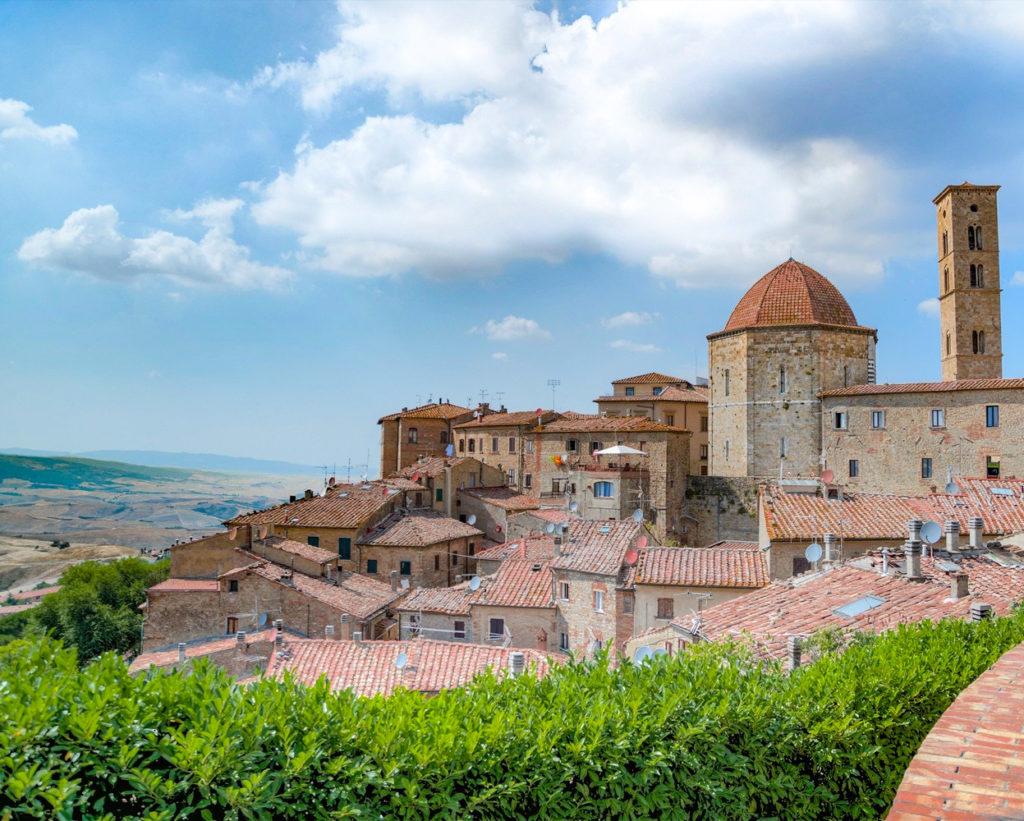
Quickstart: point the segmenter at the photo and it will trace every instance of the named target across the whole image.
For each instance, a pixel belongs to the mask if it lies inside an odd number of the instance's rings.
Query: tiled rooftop
[[[238,645],[236,634],[223,637],[216,637],[186,643],[185,654],[186,660],[191,660],[227,650],[235,649]],[[140,654],[130,664],[129,673],[133,674],[154,667],[166,667],[179,663],[179,653],[177,647],[171,649],[152,651]],[[276,628],[270,628],[265,630],[246,634],[246,645],[262,642],[272,642],[276,634]]]
[[[595,416],[575,420],[567,418],[545,425],[544,432],[549,433],[562,432],[566,433],[600,431],[621,432],[681,432],[686,430],[681,427],[671,426],[655,422],[643,417],[634,416],[606,417]]]
[[[676,377],[657,372],[649,372],[643,374],[614,380],[612,384],[632,385],[639,384],[662,385],[683,383],[689,384],[686,380]]]
[[[536,426],[539,416],[545,423],[560,416],[552,410],[542,410],[539,414],[537,410],[530,411],[495,413],[484,415],[477,419],[461,423],[453,427],[460,430],[497,427],[510,427],[523,425]]]
[[[969,379],[940,382],[916,383],[871,384],[857,385],[820,392],[822,397],[859,396],[864,395],[948,392],[988,390],[1024,389],[1024,378],[1016,378],[996,379]]]
[[[611,395],[599,396],[594,402],[617,402],[639,404],[660,401],[695,402],[705,404],[709,401],[707,395],[696,390],[679,388],[672,386],[665,389],[657,396],[629,396]]]
[[[169,578],[148,589],[148,592],[160,592],[179,591],[202,592],[215,592],[219,590],[219,582],[214,579],[193,579]]]
[[[635,545],[638,537],[646,531],[643,526],[632,521],[581,521],[573,522],[568,533],[568,541],[561,546],[561,554],[553,562],[553,568],[617,577],[623,564],[626,551]]]
[[[552,593],[551,559],[538,561],[532,558],[523,558],[515,555],[503,561],[496,573],[483,579],[480,589],[476,591],[473,603],[486,606],[540,608],[553,608]]]
[[[460,489],[458,493],[463,493],[509,511],[531,510],[539,507],[540,503],[539,498],[520,494],[513,489],[505,487],[478,487]]]
[[[554,554],[554,544],[552,535],[543,534],[539,535],[533,535],[491,546],[485,550],[477,552],[475,558],[479,560],[502,560],[512,557],[535,560],[550,559]]]
[[[934,726],[914,756],[898,790],[886,821],[942,821],[946,819],[961,821],[989,821],[1024,818],[1024,714],[1024,643],[1007,652],[986,672],[962,692]]]
[[[379,483],[335,484],[327,496],[315,496],[311,499],[300,499],[265,510],[238,516],[224,524],[230,526],[252,524],[256,525],[267,524],[302,527],[328,527],[348,529],[359,528],[382,508],[394,500],[401,504],[401,492]]]
[[[20,602],[25,602],[34,600],[50,594],[58,592],[61,588],[60,584],[37,589],[15,593],[7,594],[0,592],[0,597],[8,596]]]
[[[418,460],[413,464],[405,467],[393,474],[386,481],[391,482],[394,477],[411,478],[418,475],[421,479],[428,478],[435,478],[444,474],[445,468],[453,468],[466,461],[471,457],[450,457],[436,456]]]
[[[378,420],[378,424],[387,421],[410,418],[423,419],[452,419],[471,412],[472,409],[449,403],[429,403],[423,405],[383,416]]]
[[[0,606],[0,618],[10,615],[32,609],[37,606],[38,603],[24,603],[26,604],[6,605]]]
[[[359,539],[359,544],[385,546],[418,547],[427,546],[462,538],[472,538],[482,536],[481,531],[467,524],[445,516],[435,510],[412,510],[406,514],[396,513],[389,516]]]
[[[856,319],[847,301],[832,283],[812,268],[794,260],[790,259],[768,272],[752,286],[739,301],[727,322],[724,330],[730,331],[759,326],[816,324],[857,327]]]
[[[276,652],[267,675],[280,677],[287,670],[300,682],[311,686],[322,676],[326,676],[333,691],[350,689],[360,696],[388,695],[401,687],[430,694],[465,685],[478,675],[491,668],[499,675],[507,675],[512,652],[524,653],[528,674],[544,676],[550,665],[543,653],[533,650],[418,639],[409,641],[387,642],[377,641],[287,640]],[[403,669],[396,668],[398,655],[405,653],[406,663]]]
[[[251,551],[257,554],[261,554],[263,545],[269,548],[298,556],[321,565],[332,562],[338,558],[337,554],[322,548],[313,546],[306,543],[275,536],[271,536],[261,540],[253,540]]]
[[[758,588],[766,586],[770,580],[766,560],[761,550],[733,549],[722,547],[698,548],[683,548],[659,547],[642,549],[635,577],[635,584],[673,585],[703,587],[748,588]]]
[[[437,588],[418,588],[397,606],[397,610],[402,611],[439,613],[454,615],[468,615],[475,591],[469,590],[469,582],[465,581],[451,587]]]

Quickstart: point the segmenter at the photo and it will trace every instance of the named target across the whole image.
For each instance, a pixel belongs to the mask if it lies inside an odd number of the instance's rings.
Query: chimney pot
[[[555,558],[561,555],[562,540],[560,536],[555,536],[553,540],[554,547],[553,551]]]
[[[969,530],[969,541],[971,549],[979,549],[983,546],[982,542],[983,536],[984,520],[980,517],[971,517],[968,522]]]
[[[238,631],[236,634],[236,644],[244,648],[246,640],[246,635],[245,631]]]
[[[824,536],[824,553],[826,562],[831,563],[839,561],[838,546],[836,536],[827,532]]]
[[[178,659],[179,663],[184,662],[186,658],[186,643],[182,642],[178,644]]]
[[[512,651],[509,656],[510,664],[510,671],[512,676],[519,676],[523,674],[525,670],[525,654],[520,651]]]
[[[992,606],[984,602],[976,602],[971,604],[970,613],[970,620],[973,622],[979,622],[991,618],[992,614]]]
[[[799,636],[792,635],[788,637],[788,666],[790,670],[795,670],[801,665],[802,647],[801,640]]]
[[[363,637],[362,631],[354,631],[352,634],[352,640],[357,643],[361,642]]]
[[[920,534],[923,523],[920,519],[913,519],[908,522],[909,537],[904,546],[906,561],[906,579],[920,581],[924,579],[921,569],[921,559],[922,545]]]
[[[951,588],[951,596],[955,601],[966,597],[969,593],[969,576],[965,573],[957,573],[952,575]]]
[[[390,578],[391,588],[393,592],[397,591],[399,586],[398,575],[399,575],[397,570],[392,570],[390,573]]]
[[[945,524],[946,544],[946,548],[947,552],[955,552],[959,550],[959,538],[960,526],[958,520],[947,520]]]

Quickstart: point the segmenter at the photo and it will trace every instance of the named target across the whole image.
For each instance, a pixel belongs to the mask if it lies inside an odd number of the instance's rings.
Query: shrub
[[[606,660],[557,668],[544,680],[479,678],[471,685],[430,699],[405,691],[386,699],[330,693],[324,681],[310,689],[290,681],[266,680],[241,688],[219,670],[200,663],[191,674],[153,674],[133,679],[120,659],[109,653],[80,670],[75,653],[50,638],[0,647],[0,819],[535,818],[877,818],[883,816],[910,759],[934,722],[963,688],[1024,637],[1024,615],[978,624],[955,621],[916,625],[852,645],[841,656],[824,650],[820,660],[787,676],[775,665],[762,666],[739,646],[703,645],[674,658],[611,670]]]

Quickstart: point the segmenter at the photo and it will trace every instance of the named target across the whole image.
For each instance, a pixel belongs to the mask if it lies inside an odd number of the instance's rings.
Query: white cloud
[[[508,359],[508,355],[503,352],[496,352],[491,354],[492,359],[500,361],[504,361]]]
[[[0,98],[0,139],[27,139],[40,140],[54,144],[65,144],[77,139],[78,133],[71,125],[40,126],[27,115],[33,108],[26,103],[18,100]]]
[[[760,139],[746,126],[727,127],[718,116],[736,87],[835,64],[837,59],[870,52],[892,34],[883,4],[812,3],[628,3],[597,24],[586,16],[566,25],[523,4],[343,3],[338,44],[311,63],[276,67],[263,74],[265,83],[299,82],[307,106],[324,109],[335,96],[384,87],[397,107],[404,97],[460,101],[467,109],[462,120],[437,125],[406,113],[368,118],[349,135],[320,146],[300,144],[295,165],[264,186],[253,212],[259,223],[294,230],[316,264],[351,276],[372,276],[414,271],[433,277],[490,275],[517,259],[561,260],[571,253],[607,253],[677,284],[695,287],[747,284],[792,253],[838,281],[880,278],[882,260],[893,246],[895,197],[878,201],[877,190],[890,188],[892,173],[885,163],[852,140],[829,136],[807,139]]]
[[[1024,271],[1016,271],[1011,281],[1011,285],[1024,285]]]
[[[510,315],[499,321],[488,320],[483,330],[489,340],[496,341],[531,340],[545,340],[550,338],[551,334],[540,326],[535,320]],[[479,332],[479,328],[471,328],[470,333]]]
[[[649,325],[660,316],[657,312],[650,313],[646,312],[641,312],[627,311],[611,317],[607,318],[601,320],[601,324],[607,328],[614,328]]]
[[[239,200],[208,200],[197,204],[191,211],[174,211],[171,216],[180,220],[198,219],[208,229],[198,242],[160,229],[140,238],[127,237],[118,229],[119,215],[113,205],[105,205],[77,210],[68,216],[60,228],[43,230],[25,239],[18,253],[19,258],[41,268],[69,270],[112,281],[127,282],[150,276],[165,276],[184,285],[199,286],[224,286],[244,289],[277,287],[289,278],[290,272],[282,268],[260,264],[249,260],[249,249],[236,243],[232,237],[232,216],[242,204]]]
[[[632,341],[621,339],[617,339],[610,343],[610,347],[631,352],[640,353],[658,353],[663,350],[654,344],[644,343],[637,343]]]
[[[921,313],[932,318],[939,318],[940,312],[940,306],[938,298],[933,297],[922,301],[917,305],[917,310]]]

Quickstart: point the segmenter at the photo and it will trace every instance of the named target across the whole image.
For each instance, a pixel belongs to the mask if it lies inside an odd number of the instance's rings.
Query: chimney
[[[798,668],[801,663],[802,647],[800,637],[795,635],[788,636],[788,669],[792,671]]]
[[[178,662],[181,663],[186,660],[186,645],[185,641],[178,644]]]
[[[824,536],[824,556],[827,563],[839,562],[839,554],[837,540],[834,534],[826,533]]]
[[[969,595],[969,576],[965,573],[956,573],[951,576],[951,599],[958,600],[963,598]]]
[[[352,640],[356,643],[361,643],[363,635],[362,631],[354,631],[352,635]]]
[[[390,573],[390,578],[391,588],[393,592],[397,592],[399,585],[398,577],[399,575],[397,570],[392,570]]]
[[[289,503],[294,503],[298,500],[295,494],[289,496]]]
[[[525,654],[520,651],[514,651],[509,654],[509,665],[511,675],[517,677],[521,675],[525,672]]]
[[[240,649],[244,649],[246,641],[246,635],[245,631],[240,631],[236,633],[236,648]]]
[[[311,500],[314,496],[314,492],[310,489],[306,489],[304,493],[304,499],[309,500]]]
[[[980,517],[971,517],[968,522],[969,530],[969,541],[971,549],[982,549],[984,520]]]
[[[562,540],[560,536],[555,536],[553,540],[554,546],[554,556],[558,558],[561,554],[561,550]]]
[[[920,519],[913,519],[908,522],[909,537],[904,546],[906,561],[906,576],[908,580],[920,581],[924,579],[921,570],[921,559],[922,543],[920,537],[921,530],[923,523]]]
[[[883,547],[881,551],[882,561],[882,575],[888,575],[889,569],[889,551],[887,547]]]
[[[971,604],[970,613],[970,620],[973,622],[980,622],[992,618],[992,605],[982,602],[975,602]]]
[[[283,620],[278,619],[274,621],[274,626],[276,630],[275,641],[275,647],[281,647],[283,643]]]
[[[960,526],[958,520],[947,520],[945,523],[946,545],[946,551],[952,553],[958,551],[960,543],[959,536]]]
[[[342,613],[341,618],[341,638],[350,640],[351,638],[352,627],[350,621],[350,617],[348,613]]]

